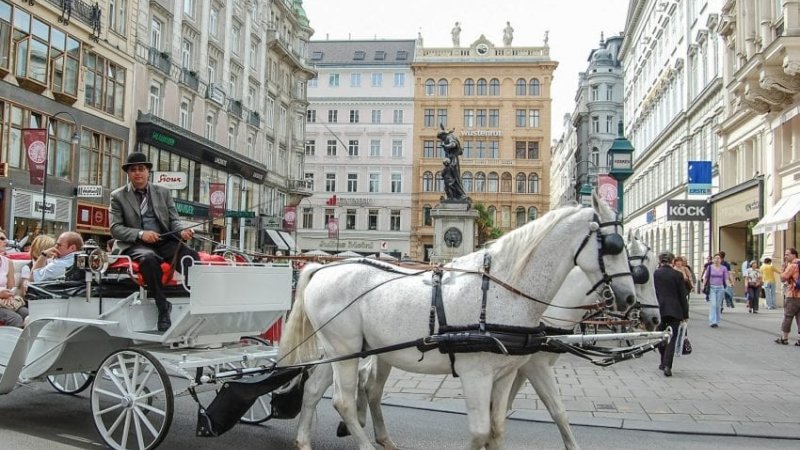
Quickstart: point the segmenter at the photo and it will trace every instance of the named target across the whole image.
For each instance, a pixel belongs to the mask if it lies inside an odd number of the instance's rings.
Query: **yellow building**
[[[468,47],[438,48],[417,47],[415,60],[411,67],[415,78],[414,144],[412,200],[411,258],[428,261],[433,242],[433,225],[430,212],[439,203],[444,191],[441,175],[443,155],[436,136],[441,123],[447,130],[454,129],[465,150],[460,163],[464,188],[474,204],[481,203],[489,210],[495,226],[505,232],[522,225],[548,210],[549,204],[550,141],[551,117],[551,83],[557,63],[549,58],[549,47],[497,47],[482,36]]]

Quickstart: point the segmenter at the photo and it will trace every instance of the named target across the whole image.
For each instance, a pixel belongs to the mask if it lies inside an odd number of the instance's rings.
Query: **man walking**
[[[798,251],[794,248],[789,248],[785,251],[784,258],[784,269],[781,275],[781,281],[786,282],[786,293],[784,309],[784,318],[781,326],[782,336],[778,338],[775,342],[784,345],[788,345],[788,337],[790,333],[792,321],[795,320],[798,325],[798,332],[800,335],[800,290],[797,286],[800,275],[800,259],[798,259]],[[800,346],[800,338],[794,345]]]
[[[197,252],[183,244],[182,240],[187,240],[193,238],[193,230],[185,227],[180,220],[173,200],[169,190],[160,186],[149,184],[149,178],[152,165],[143,152],[130,153],[122,168],[128,175],[129,182],[111,193],[110,217],[112,238],[116,239],[115,250],[137,261],[144,280],[157,305],[158,311],[157,331],[165,331],[171,327],[170,311],[171,307],[163,292],[161,262],[165,260],[174,264],[176,269],[183,274],[181,264],[177,264],[187,254],[194,260],[200,259]]]
[[[772,263],[772,258],[765,258],[760,270],[762,274],[763,286],[768,310],[774,310],[776,307],[775,298],[776,284],[775,280],[776,270]]]
[[[659,331],[663,331],[670,327],[672,336],[668,344],[660,346],[661,362],[659,369],[663,370],[666,377],[672,376],[672,367],[679,327],[682,321],[688,319],[689,308],[688,301],[688,295],[683,275],[673,268],[674,256],[670,251],[659,254],[659,267],[653,275],[654,284],[661,317],[661,321],[658,327]]]

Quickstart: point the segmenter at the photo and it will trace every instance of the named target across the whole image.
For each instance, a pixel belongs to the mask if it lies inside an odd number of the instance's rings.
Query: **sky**
[[[367,0],[304,0],[303,4],[312,27],[315,31],[312,40],[373,39],[416,39],[418,31],[422,33],[425,47],[451,47],[452,43],[450,32],[456,21],[460,22],[462,47],[471,44],[483,34],[496,45],[501,46],[503,31],[508,20],[514,29],[513,46],[542,46],[545,32],[549,30],[550,58],[560,63],[554,74],[552,90],[553,101],[551,138],[558,139],[563,131],[562,115],[573,112],[575,94],[578,84],[578,73],[587,69],[589,52],[598,46],[601,32],[606,36],[615,35],[623,31],[629,0]]]

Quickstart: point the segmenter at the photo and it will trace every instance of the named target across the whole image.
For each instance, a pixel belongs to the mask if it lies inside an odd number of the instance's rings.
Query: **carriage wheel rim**
[[[149,450],[157,447],[168,433],[171,424],[173,412],[173,395],[170,380],[162,365],[146,351],[131,349],[113,353],[103,361],[98,370],[98,376],[91,388],[91,409],[96,428],[105,443],[112,448],[122,450],[132,449]]]
[[[76,372],[53,375],[48,375],[47,379],[53,388],[59,392],[67,394],[76,394],[81,392],[87,388],[92,383],[94,376],[86,372]]]

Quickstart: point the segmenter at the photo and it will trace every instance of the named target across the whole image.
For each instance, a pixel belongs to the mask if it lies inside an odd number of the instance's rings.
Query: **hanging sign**
[[[28,161],[30,176],[30,185],[43,185],[46,176],[47,160],[47,129],[22,129],[23,139],[23,143]]]

